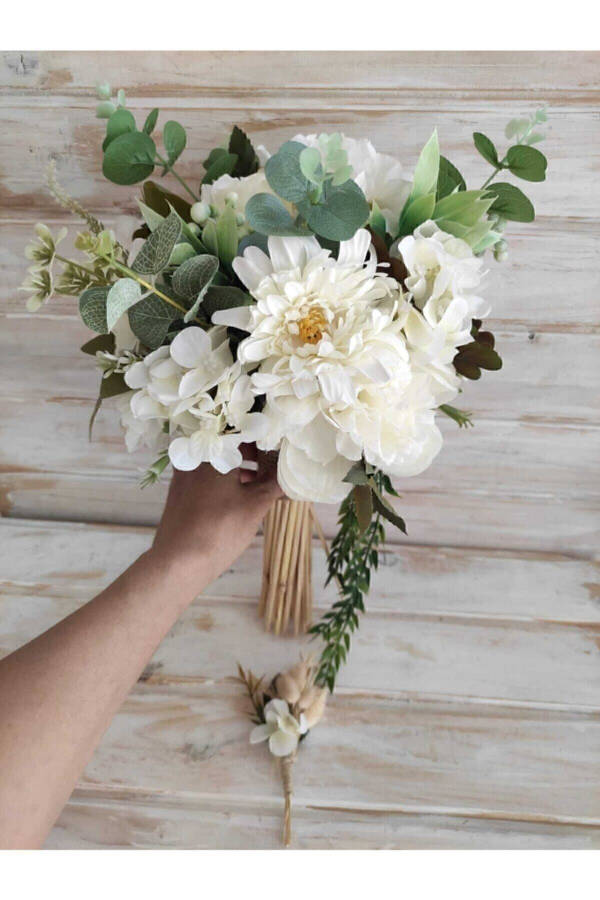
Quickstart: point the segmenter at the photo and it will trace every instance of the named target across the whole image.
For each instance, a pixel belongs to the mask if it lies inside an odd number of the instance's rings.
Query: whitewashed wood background
[[[600,586],[595,562],[599,515],[599,277],[600,55],[589,53],[8,53],[1,54],[0,196],[1,200],[0,463],[1,565],[0,652],[10,651],[89,599],[149,544],[166,491],[137,489],[140,458],[126,456],[113,410],[101,411],[92,444],[85,435],[98,375],[77,348],[87,337],[71,300],[59,299],[32,317],[16,289],[23,275],[22,251],[36,220],[71,225],[43,189],[43,170],[51,157],[66,188],[113,227],[134,211],[134,189],[111,186],[101,176],[102,123],[93,118],[95,83],[106,78],[127,90],[128,105],[140,118],[156,105],[190,129],[182,170],[193,182],[200,177],[199,159],[237,122],[258,142],[272,146],[297,132],[342,130],[353,136],[370,136],[380,150],[399,156],[409,169],[435,123],[445,153],[477,184],[487,175],[471,144],[471,131],[482,130],[501,143],[505,121],[549,103],[548,182],[530,186],[539,216],[534,225],[511,227],[509,264],[491,267],[488,287],[504,369],[468,387],[463,405],[475,412],[476,429],[464,433],[448,422],[445,450],[427,473],[400,486],[410,537],[390,547],[370,599],[370,609],[325,720],[305,744],[296,767],[295,847],[587,848],[600,846]],[[254,547],[194,605],[168,636],[110,728],[48,841],[48,847],[277,847],[282,803],[276,772],[263,747],[248,747],[243,700],[229,678],[238,659],[256,669],[274,671],[295,657],[296,642],[266,637],[256,619],[260,544]],[[316,549],[318,604],[331,602],[321,587],[324,559]],[[323,509],[322,519],[331,533],[335,512]]]

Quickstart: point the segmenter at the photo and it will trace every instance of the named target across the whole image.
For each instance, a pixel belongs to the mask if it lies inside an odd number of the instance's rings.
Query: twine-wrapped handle
[[[292,770],[296,757],[295,752],[280,759],[280,767],[284,797],[284,814],[282,836],[284,846],[289,847],[291,843],[291,822],[292,800],[293,787],[292,784]]]

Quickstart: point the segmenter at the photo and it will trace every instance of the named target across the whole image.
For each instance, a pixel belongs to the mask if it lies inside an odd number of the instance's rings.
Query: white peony
[[[307,732],[308,728],[303,714],[297,719],[292,715],[286,701],[279,699],[272,699],[265,706],[265,716],[266,722],[253,728],[250,734],[250,743],[255,744],[268,739],[270,752],[274,755],[280,757],[288,756],[296,750],[301,736]]]
[[[412,378],[411,363],[403,331],[410,310],[395,279],[376,271],[377,263],[368,231],[360,229],[352,240],[341,243],[337,260],[313,238],[268,238],[269,257],[256,247],[247,248],[243,258],[234,259],[234,269],[256,300],[256,305],[218,312],[213,316],[215,323],[233,325],[250,333],[238,347],[238,359],[244,364],[259,366],[251,376],[254,392],[265,395],[266,405],[262,415],[268,423],[266,436],[258,441],[262,449],[280,449],[278,473],[280,484],[290,498],[336,502],[344,497],[349,487],[343,480],[353,462],[364,456],[376,466],[386,461],[386,471],[406,475],[416,474],[428,465],[442,443],[431,410],[435,404],[433,395],[409,389]]]
[[[342,147],[354,172],[353,179],[362,190],[369,204],[376,203],[385,218],[387,230],[393,235],[397,233],[400,215],[411,190],[411,181],[404,178],[402,164],[392,156],[377,152],[372,143],[366,139],[358,140],[342,135]],[[318,148],[318,135],[298,135],[293,139],[308,146]]]
[[[237,213],[244,215],[247,202],[255,195],[261,193],[274,193],[268,183],[263,169],[259,169],[255,174],[239,178],[234,178],[226,173],[209,185],[201,185],[201,201],[212,207],[216,216],[224,212],[228,204],[232,205]]]

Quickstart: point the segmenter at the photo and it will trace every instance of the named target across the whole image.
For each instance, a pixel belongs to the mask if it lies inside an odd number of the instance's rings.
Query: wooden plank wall
[[[31,317],[17,288],[23,274],[22,250],[36,221],[77,225],[54,206],[43,189],[43,168],[55,158],[60,179],[82,202],[126,236],[136,191],[107,184],[100,175],[102,124],[93,118],[93,85],[106,78],[127,90],[128,105],[140,119],[155,105],[190,129],[181,171],[194,182],[205,150],[220,142],[233,122],[270,148],[297,132],[342,130],[399,157],[410,172],[420,146],[436,124],[444,151],[476,185],[487,175],[471,144],[471,131],[482,130],[501,143],[505,121],[549,103],[548,182],[530,187],[539,217],[533,225],[511,227],[509,263],[490,266],[487,288],[504,369],[466,388],[463,406],[474,411],[475,430],[460,431],[449,421],[444,450],[427,473],[400,486],[410,536],[390,547],[365,620],[326,720],[307,741],[296,768],[296,847],[600,847],[600,796],[597,785],[600,744],[600,587],[595,561],[599,514],[599,287],[600,53],[136,53],[22,53],[1,53],[0,262],[2,273],[0,348],[0,474],[1,546],[0,653],[8,652],[87,600],[148,545],[164,499],[164,487],[140,492],[136,484],[144,460],[125,453],[114,410],[102,410],[92,444],[85,435],[98,376],[77,347],[87,338],[71,300],[62,298]],[[104,739],[49,840],[50,847],[278,847],[281,805],[277,776],[263,748],[248,747],[242,700],[229,678],[237,658],[262,671],[284,665],[296,654],[296,642],[266,638],[256,620],[260,542],[198,600],[161,647]],[[316,548],[318,605],[332,602],[320,586],[324,560]],[[321,518],[331,534],[336,511],[323,508]]]

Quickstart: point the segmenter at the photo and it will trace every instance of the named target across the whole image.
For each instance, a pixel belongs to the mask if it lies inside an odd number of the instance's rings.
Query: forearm
[[[41,845],[106,728],[158,645],[193,596],[203,588],[212,574],[206,567],[206,579],[186,578],[185,567],[178,566],[176,576],[165,559],[151,552],[143,555],[98,597],[18,651],[0,661],[0,847],[33,847]]]

